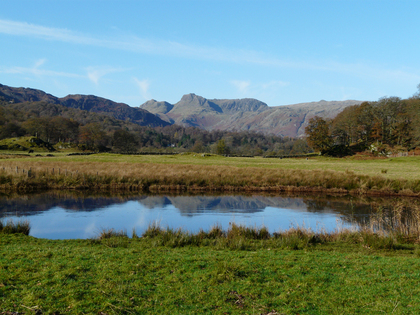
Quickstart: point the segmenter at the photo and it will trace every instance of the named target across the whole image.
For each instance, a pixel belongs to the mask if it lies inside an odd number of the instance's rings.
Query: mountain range
[[[281,136],[300,137],[304,135],[306,126],[311,118],[318,116],[325,118],[333,118],[346,107],[353,105],[360,104],[361,101],[350,100],[344,101],[323,101],[297,104],[286,106],[269,107],[267,104],[255,99],[250,98],[238,99],[207,99],[192,93],[183,96],[179,102],[173,105],[169,103],[150,100],[139,107],[156,115],[163,120],[172,124],[176,124],[184,126],[194,126],[211,131],[216,129],[234,131],[246,131],[246,130]]]
[[[333,118],[346,107],[362,103],[360,101],[353,100],[341,101],[323,101],[271,107],[260,101],[252,98],[236,99],[207,99],[192,93],[184,95],[179,102],[173,104],[163,101],[150,100],[138,107],[132,107],[123,103],[119,103],[93,95],[71,95],[61,98],[56,97],[43,91],[29,88],[15,88],[0,84],[0,100],[10,104],[34,102],[42,102],[62,105],[66,107],[104,114],[118,119],[135,123],[142,126],[159,127],[175,124],[187,127],[196,127],[207,130],[252,131],[281,136],[300,137],[304,135],[304,130],[310,118],[317,116],[325,118]]]

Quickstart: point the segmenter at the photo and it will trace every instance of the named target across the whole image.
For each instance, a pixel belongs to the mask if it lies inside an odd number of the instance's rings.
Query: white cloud
[[[145,79],[146,80],[140,80],[136,78],[134,78],[135,81],[140,91],[142,97],[146,100],[152,99],[151,98],[149,91],[150,84],[149,80]]]
[[[239,91],[240,92],[244,94],[244,93],[248,92],[248,89],[251,84],[251,82],[250,81],[232,80],[231,82]]]
[[[125,71],[125,69],[108,67],[90,67],[86,68],[87,73],[87,77],[95,84],[98,85],[100,79],[110,73],[120,72]]]

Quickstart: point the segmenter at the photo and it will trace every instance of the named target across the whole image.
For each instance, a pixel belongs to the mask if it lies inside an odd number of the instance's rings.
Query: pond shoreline
[[[223,185],[219,186],[213,185],[206,186],[192,185],[177,185],[157,184],[149,185],[141,184],[121,183],[103,184],[91,182],[88,184],[78,183],[74,185],[55,183],[52,180],[47,183],[45,181],[35,182],[22,182],[16,183],[12,182],[5,184],[0,184],[0,192],[7,193],[38,193],[58,190],[77,191],[81,192],[86,191],[115,193],[122,192],[157,193],[183,193],[187,192],[192,193],[273,193],[322,194],[335,195],[372,196],[395,197],[403,197],[420,198],[420,193],[405,189],[397,191],[389,188],[375,189],[362,189],[358,188],[349,190],[342,188],[333,188],[302,186],[239,186]]]

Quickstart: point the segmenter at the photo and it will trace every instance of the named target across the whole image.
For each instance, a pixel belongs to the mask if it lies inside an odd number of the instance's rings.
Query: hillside
[[[261,132],[267,134],[272,134],[281,136],[300,137],[304,135],[305,128],[308,124],[309,119],[315,116],[319,116],[325,118],[333,118],[346,107],[360,103],[362,102],[353,100],[343,101],[322,101],[284,106],[270,107],[266,104],[258,100],[249,98],[232,100],[224,99],[207,99],[191,93],[183,96],[180,101],[173,105],[166,102],[158,102],[154,100],[149,101],[140,106],[142,108],[158,116],[165,121],[187,127],[193,126],[208,130],[249,131]]]
[[[0,84],[0,100],[10,104],[39,102],[41,101],[47,103],[61,105],[70,108],[78,109],[96,113],[100,113],[121,120],[128,120],[141,126],[160,127],[168,125],[170,124],[160,119],[160,118],[144,109],[132,107],[123,103],[117,103],[107,99],[91,95],[69,95],[63,98],[58,98],[39,90],[27,88],[15,88],[6,86]]]

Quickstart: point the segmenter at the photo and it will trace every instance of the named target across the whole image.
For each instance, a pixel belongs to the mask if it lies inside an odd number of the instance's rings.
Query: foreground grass
[[[206,245],[173,245],[163,243],[160,235],[148,235],[142,238],[115,237],[109,233],[96,240],[67,240],[57,241],[37,239],[17,234],[0,234],[0,314],[11,314],[15,312],[26,314],[242,314],[417,314],[420,310],[420,269],[417,245],[409,244],[390,250],[375,250],[364,242],[351,239],[312,244],[308,243],[296,251],[287,246],[276,246],[276,238],[264,239],[246,238],[244,249],[234,249],[214,240]],[[149,234],[155,230],[150,227]]]

